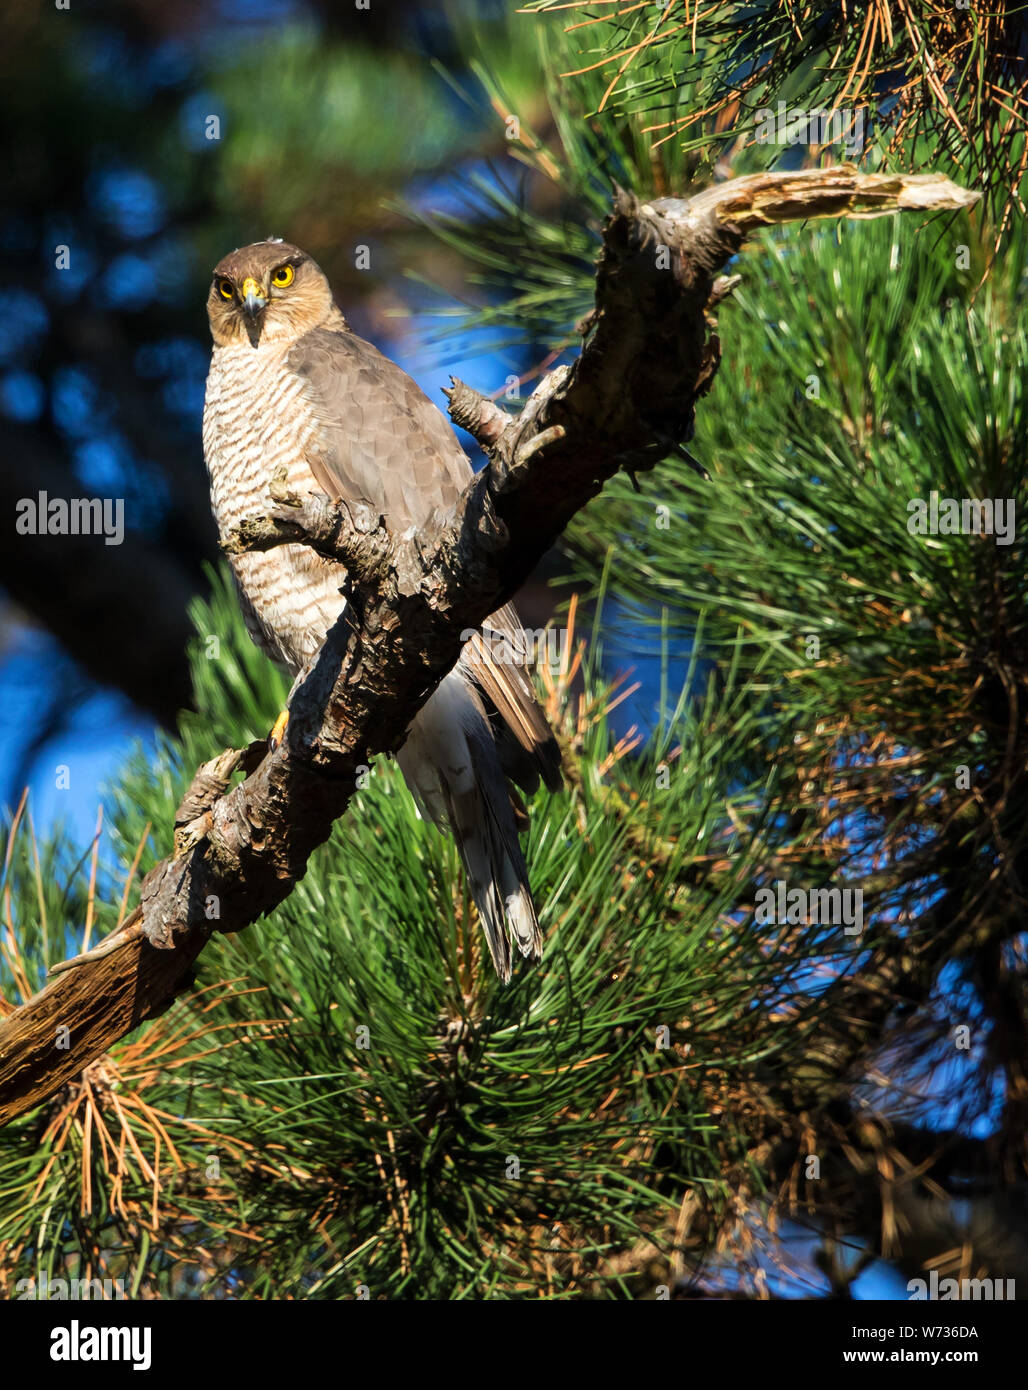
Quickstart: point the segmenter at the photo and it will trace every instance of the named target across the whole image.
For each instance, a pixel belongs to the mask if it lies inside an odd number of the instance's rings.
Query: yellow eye
[[[223,278],[218,281],[218,290],[222,298],[226,300],[231,300],[234,294],[232,283],[227,279]]]
[[[294,278],[294,268],[290,265],[284,265],[276,269],[272,276],[272,284],[278,287],[285,287],[291,284]]]

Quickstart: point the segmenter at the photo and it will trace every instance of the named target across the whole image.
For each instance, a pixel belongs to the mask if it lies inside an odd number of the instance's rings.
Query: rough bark
[[[188,984],[189,969],[212,932],[242,930],[286,898],[351,798],[359,771],[377,754],[396,751],[419,707],[458,658],[460,631],[474,627],[509,598],[572,517],[619,470],[647,470],[691,438],[696,402],[712,385],[720,354],[710,309],[731,287],[718,273],[752,228],[818,216],[873,216],[904,208],[935,210],[967,206],[977,198],[942,178],[865,176],[845,168],[753,176],[718,185],[689,200],[664,199],[647,204],[617,189],[597,265],[596,300],[578,360],[546,377],[519,414],[505,420],[495,406],[458,382],[450,396],[451,416],[478,436],[489,456],[488,466],[470,482],[454,510],[421,536],[393,538],[381,518],[319,498],[286,499],[240,528],[232,544],[242,549],[299,539],[345,564],[354,582],[350,605],[314,662],[293,687],[287,736],[239,785],[222,790],[238,755],[230,752],[201,769],[182,808],[174,855],[151,870],[143,885],[139,908],[122,931],[88,955],[63,964],[44,990],[0,1023],[0,1124],[40,1102]],[[67,1026],[69,1046],[55,1046],[55,1029]]]

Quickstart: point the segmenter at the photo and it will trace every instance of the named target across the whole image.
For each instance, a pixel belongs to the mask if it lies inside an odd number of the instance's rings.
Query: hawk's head
[[[255,350],[262,341],[292,341],[322,324],[333,310],[332,293],[326,277],[316,262],[298,248],[280,240],[266,240],[233,251],[216,265],[207,305],[213,340],[218,347],[248,341]]]

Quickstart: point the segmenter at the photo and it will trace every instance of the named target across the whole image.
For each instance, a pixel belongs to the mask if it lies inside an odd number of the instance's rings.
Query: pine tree
[[[113,1278],[143,1296],[352,1298],[645,1297],[678,1287],[765,1289],[824,1287],[811,1269],[792,1270],[777,1233],[790,1221],[821,1239],[820,1271],[838,1291],[875,1255],[912,1277],[945,1251],[957,1216],[926,1216],[933,1195],[951,1199],[974,1177],[969,1271],[1005,1275],[1024,1254],[989,1229],[1012,1221],[1025,1169],[1028,1095],[1021,882],[1026,868],[1025,543],[1015,524],[1026,498],[1024,232],[1003,194],[981,215],[768,229],[753,240],[719,313],[724,360],[689,447],[650,473],[616,479],[569,528],[564,567],[579,596],[557,620],[563,656],[538,679],[567,762],[566,791],[536,796],[526,850],[547,941],[544,963],[501,988],[489,971],[453,846],[419,819],[393,765],[381,761],[299,886],[262,924],[210,942],[191,991],[84,1071],[80,1082],[0,1131],[0,1266],[7,1279]],[[464,37],[490,56],[477,70],[528,180],[461,181],[467,213],[426,221],[473,266],[486,304],[472,316],[511,343],[563,353],[592,305],[593,258],[612,180],[652,198],[767,161],[714,111],[693,140],[654,141],[643,128],[665,87],[656,43],[651,82],[609,83],[641,21],[617,16],[589,33],[606,65],[568,81],[579,41],[547,17],[543,55],[480,27]],[[23,803],[6,837],[0,1012],[41,988],[47,967],[123,919],[138,879],[172,847],[172,813],[200,762],[264,736],[287,695],[283,680],[249,643],[224,574],[193,610],[195,715],[120,772],[106,802],[117,862],[74,863],[60,839],[40,844]],[[602,660],[615,641],[662,663],[654,729],[618,734],[611,719],[628,686]],[[946,500],[993,499],[990,530],[976,508],[971,532],[921,528]],[[810,47],[786,50],[755,97],[785,95],[809,77]],[[813,893],[860,892],[860,921],[815,920]],[[682,108],[702,111],[725,68],[707,61],[681,87]],[[543,65],[550,109],[515,124]],[[925,129],[927,164],[944,165],[945,136]],[[661,56],[683,62],[680,24]]]

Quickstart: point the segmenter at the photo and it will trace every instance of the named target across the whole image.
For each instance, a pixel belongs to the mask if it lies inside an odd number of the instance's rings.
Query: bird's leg
[[[286,705],[276,720],[274,725],[268,736],[267,743],[270,751],[275,751],[281,744],[289,724],[289,707],[297,690],[302,686],[315,666],[319,653],[308,660],[295,677],[286,699]]]
[[[289,711],[287,707],[281,712],[268,736],[268,744],[269,750],[274,751],[279,747],[285,734],[289,721]]]

